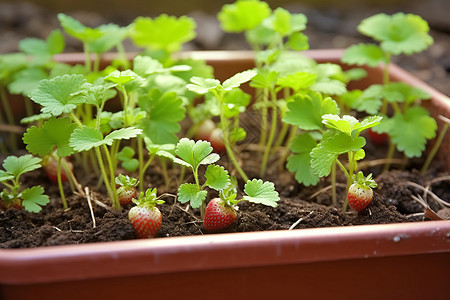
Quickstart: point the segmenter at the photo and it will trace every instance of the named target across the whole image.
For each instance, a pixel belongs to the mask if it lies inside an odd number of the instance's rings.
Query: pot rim
[[[298,264],[341,260],[364,259],[378,257],[441,253],[450,253],[450,220],[393,224],[384,224],[274,231],[213,234],[198,236],[172,237],[155,239],[122,241],[76,245],[53,246],[31,249],[0,249],[0,283],[7,284],[52,282],[77,279],[81,280],[99,278],[170,273],[219,269],[241,268],[287,264]]]

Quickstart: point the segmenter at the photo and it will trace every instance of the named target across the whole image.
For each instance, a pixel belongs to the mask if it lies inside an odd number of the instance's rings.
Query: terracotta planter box
[[[448,271],[450,267],[450,221],[429,221],[401,224],[375,225],[245,233],[238,233],[125,241],[95,244],[48,247],[35,249],[0,250],[0,299],[6,299],[132,299],[136,297],[168,299],[198,299],[202,298],[219,299],[385,299],[448,299]],[[248,52],[191,52],[182,54],[205,59],[220,73],[215,75],[222,80],[237,72],[253,67],[253,55]],[[442,114],[450,118],[450,99],[395,66],[391,67],[392,80],[402,80],[426,90],[433,98],[428,104],[433,115]],[[342,51],[317,50],[306,53],[321,62],[338,62]],[[370,68],[368,80],[361,82],[362,88],[381,79],[381,69]],[[449,168],[450,162],[448,156],[449,138],[448,134],[439,155],[441,159],[445,157]],[[79,59],[76,54],[72,59]]]

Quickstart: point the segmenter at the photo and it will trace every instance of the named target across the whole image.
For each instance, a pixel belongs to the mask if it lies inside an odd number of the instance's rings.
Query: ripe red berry
[[[370,140],[375,144],[378,145],[382,145],[386,143],[388,139],[388,135],[385,133],[378,133],[372,130],[372,128],[369,128],[368,132]]]
[[[373,192],[372,188],[376,188],[378,186],[372,178],[372,174],[369,174],[366,179],[361,171],[354,177],[354,183],[349,187],[348,194],[348,202],[351,207],[358,212],[362,210],[369,205],[372,200],[373,196]]]
[[[129,218],[139,238],[153,238],[157,234],[160,229],[162,222],[162,216],[160,210],[156,207],[147,206],[136,206],[130,209],[129,214]]]
[[[157,191],[156,189],[148,189],[145,194],[141,192],[138,199],[132,199],[136,206],[131,208],[129,212],[129,219],[134,227],[139,238],[151,238],[155,236],[161,228],[162,222],[162,216],[160,211],[155,205],[164,203],[164,201],[159,199],[156,195]]]
[[[205,211],[204,228],[209,231],[214,231],[224,229],[231,225],[236,219],[237,215],[235,208],[225,203],[219,198],[213,198],[208,204]]]

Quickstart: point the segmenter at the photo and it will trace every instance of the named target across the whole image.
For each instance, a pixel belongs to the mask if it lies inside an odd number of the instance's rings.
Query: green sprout
[[[383,85],[373,85],[363,92],[354,92],[351,102],[353,107],[360,111],[366,111],[371,114],[380,113],[385,116],[381,124],[374,131],[378,133],[388,133],[391,143],[388,151],[386,169],[389,169],[389,162],[393,155],[396,148],[408,157],[420,157],[428,140],[435,137],[437,128],[436,122],[424,108],[417,106],[417,100],[426,100],[432,97],[418,88],[414,88],[404,83],[391,82],[389,76],[389,67],[393,55],[404,54],[408,55],[425,50],[434,42],[429,33],[429,27],[426,21],[419,16],[411,14],[397,13],[393,15],[379,14],[367,18],[360,23],[358,30],[363,34],[374,39],[380,45],[368,44],[360,44],[349,47],[344,54],[342,61],[349,64],[376,66],[384,62]],[[393,117],[387,117],[389,104],[393,108]]]
[[[210,93],[215,97],[218,102],[220,119],[220,127],[222,131],[224,144],[226,151],[236,169],[242,178],[246,181],[248,181],[248,176],[247,176],[237,160],[230,143],[230,132],[229,123],[226,117],[226,106],[228,105],[226,95],[230,93],[234,89],[239,88],[240,85],[252,79],[257,74],[255,70],[248,70],[236,74],[225,81],[221,84],[219,80],[215,79],[210,79],[198,77],[191,77],[191,84],[186,85],[188,89],[199,94],[206,94]]]
[[[37,169],[41,167],[41,159],[28,154],[19,157],[13,156],[9,156],[4,160],[2,165],[5,170],[0,170],[0,183],[6,187],[0,192],[0,199],[1,203],[4,208],[15,207],[20,209],[21,207],[30,212],[37,212],[41,211],[42,207],[49,203],[49,197],[43,194],[45,190],[40,186],[35,186],[24,189],[21,187],[20,176],[26,173]]]

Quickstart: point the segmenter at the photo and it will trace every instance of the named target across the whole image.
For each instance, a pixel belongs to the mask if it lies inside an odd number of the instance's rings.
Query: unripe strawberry
[[[225,143],[223,137],[223,133],[222,129],[218,128],[216,128],[211,132],[208,140],[211,144],[214,150],[214,152],[219,153],[219,154],[225,152],[226,148],[225,147]]]
[[[155,236],[160,229],[162,222],[162,216],[160,211],[155,205],[165,203],[156,196],[156,189],[148,189],[145,194],[141,192],[138,199],[132,199],[136,206],[131,208],[129,212],[129,219],[134,227],[139,238],[151,238]]]
[[[126,187],[122,186],[117,189],[117,192],[120,204],[124,206],[130,204],[132,201],[132,199],[137,197],[138,195],[138,193],[135,187]]]
[[[215,123],[210,119],[206,119],[199,124],[194,135],[195,140],[209,140],[209,137],[211,133],[216,127]]]
[[[361,171],[354,177],[354,183],[349,187],[348,194],[348,201],[350,206],[355,210],[359,212],[369,205],[372,200],[373,196],[373,192],[372,188],[376,188],[378,186],[372,178],[372,174],[369,174],[366,179]]]
[[[205,211],[204,223],[204,228],[209,231],[214,231],[224,229],[231,225],[236,219],[237,213],[234,207],[225,203],[222,199],[218,198],[213,198],[208,204]]]

